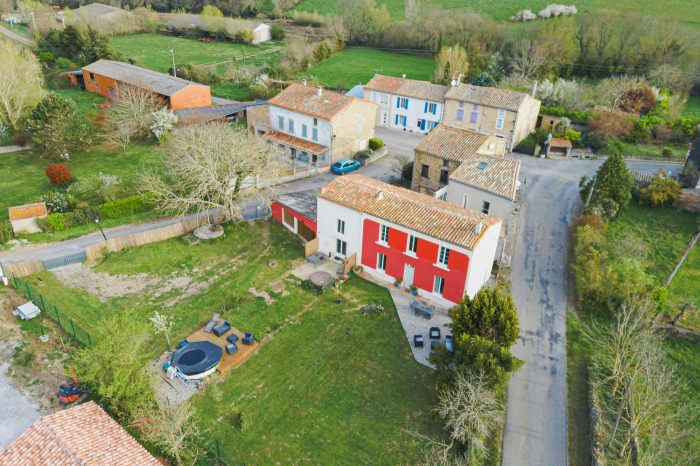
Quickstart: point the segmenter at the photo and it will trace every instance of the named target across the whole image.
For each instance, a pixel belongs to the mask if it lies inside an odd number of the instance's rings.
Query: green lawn
[[[683,110],[683,116],[695,118],[700,119],[700,96],[690,96]]]
[[[224,237],[193,246],[178,238],[106,256],[94,270],[128,278],[136,274],[147,274],[137,280],[167,280],[174,275],[191,277],[196,285],[208,282],[208,289],[190,294],[175,288],[156,298],[155,293],[165,289],[160,283],[136,293],[101,301],[85,290],[63,286],[49,271],[28,278],[35,288],[88,332],[95,332],[105,315],[132,308],[144,323],[155,310],[175,318],[173,341],[178,341],[207,322],[213,312],[221,312],[224,300],[236,304],[223,315],[241,330],[254,332],[259,339],[268,338],[255,356],[217,382],[213,382],[195,398],[198,422],[209,431],[206,436],[220,440],[223,457],[252,464],[331,463],[417,464],[420,454],[409,431],[437,437],[441,431],[431,412],[434,402],[432,371],[415,362],[387,290],[357,278],[343,285],[344,304],[336,304],[333,292],[319,296],[300,287],[297,279],[286,277],[294,261],[303,258],[300,240],[276,223],[265,221],[228,226]],[[153,359],[166,348],[162,336],[154,337],[145,361]],[[368,302],[384,305],[384,312],[366,317],[357,309]],[[275,302],[269,305],[248,293],[250,287],[267,291]],[[232,427],[230,415],[242,412],[243,430]],[[273,283],[282,282],[285,291],[275,294]],[[179,296],[183,299],[174,304],[166,302]],[[268,265],[272,258],[278,263],[274,268]]]
[[[688,148],[687,144],[667,144],[663,145],[657,144],[647,144],[637,143],[619,142],[622,152],[625,157],[648,159],[664,158],[662,152],[664,148],[670,148],[673,153],[672,160],[683,161],[686,157]],[[601,153],[608,153],[605,149]]]
[[[0,27],[3,27],[29,39],[35,39],[32,31],[27,25],[23,24],[16,24],[12,26],[8,23],[4,21],[0,21]]]
[[[580,0],[574,3],[579,12],[608,12],[618,14],[640,13],[662,19],[682,21],[695,28],[700,27],[700,3],[693,0],[668,0],[661,2],[653,0],[617,0],[613,2],[602,0]],[[423,0],[427,3],[441,6],[447,9],[468,9],[487,15],[497,20],[508,19],[520,10],[529,9],[536,13],[553,2],[549,0]],[[343,3],[339,0],[302,0],[295,9],[303,11],[315,11],[326,14],[338,14],[341,10],[340,5]],[[386,4],[393,20],[404,19],[405,0],[377,0],[377,4]]]
[[[211,85],[211,91],[214,96],[222,98],[240,101],[246,101],[253,100],[247,85],[235,83],[227,80],[226,82],[218,83]]]
[[[668,303],[669,307],[668,312],[671,317],[675,316],[685,304],[691,304],[680,324],[696,331],[700,333],[700,243],[693,248],[679,271],[674,278],[669,287]]]
[[[116,36],[110,38],[110,45],[116,51],[122,54],[124,60],[132,59],[137,65],[166,73],[172,65],[172,59],[170,49],[174,51],[176,64],[200,64],[234,58],[239,58],[246,54],[258,52],[270,47],[271,45],[255,46],[221,41],[208,43],[195,39],[190,39],[151,33]]]
[[[312,68],[305,74],[318,78],[323,85],[330,87],[348,89],[359,83],[366,83],[376,74],[384,74],[394,76],[405,74],[412,79],[430,80],[434,71],[435,63],[432,57],[420,55],[410,55],[388,52],[370,48],[360,47],[348,47]]]
[[[89,92],[72,87],[70,88],[53,90],[50,91],[67,99],[73,100],[77,109],[87,120],[92,121],[96,115],[99,109],[99,106],[104,102],[105,98],[100,94]]]

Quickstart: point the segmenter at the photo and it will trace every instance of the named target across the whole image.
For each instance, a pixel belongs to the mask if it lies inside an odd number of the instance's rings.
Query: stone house
[[[412,132],[428,133],[438,125],[442,119],[445,95],[450,87],[439,85],[424,81],[401,78],[387,76],[376,74],[364,87],[364,98],[377,104],[377,124],[394,129]]]
[[[470,84],[456,84],[449,89],[445,96],[445,105],[443,119],[444,124],[453,127],[491,135],[503,140],[508,151],[512,151],[515,146],[536,128],[541,102],[528,94],[504,89],[478,86]]]
[[[154,93],[172,110],[211,106],[211,94],[209,86],[204,85],[127,63],[109,60],[99,60],[83,67],[81,71],[68,73],[73,84],[90,92],[98,93],[106,97],[116,97],[120,85],[127,85],[147,90]]]
[[[436,195],[444,199],[445,192],[438,193],[449,184],[450,175],[458,169],[464,161],[476,155],[483,155],[502,156],[505,152],[505,141],[494,136],[453,128],[441,124],[428,134],[415,149],[413,172],[411,188],[415,191],[432,196]]]
[[[277,144],[289,153],[294,162],[314,164],[317,168],[329,167],[331,163],[342,158],[353,156],[356,152],[366,149],[370,138],[374,137],[374,130],[376,118],[376,105],[371,102],[343,94],[300,84],[292,84],[279,94],[268,101],[268,109],[269,121],[267,131],[259,122],[252,129],[256,134],[260,134],[271,143]]]

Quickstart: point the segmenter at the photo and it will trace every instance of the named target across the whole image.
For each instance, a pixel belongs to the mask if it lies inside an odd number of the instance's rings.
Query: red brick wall
[[[170,107],[173,109],[183,109],[208,106],[211,106],[211,94],[209,86],[194,85],[190,85],[170,96]]]
[[[85,86],[86,90],[90,92],[97,93],[101,94],[106,97],[109,97],[109,87],[117,91],[117,85],[116,81],[110,78],[83,70],[83,74]],[[94,80],[88,77],[92,75],[94,78]]]

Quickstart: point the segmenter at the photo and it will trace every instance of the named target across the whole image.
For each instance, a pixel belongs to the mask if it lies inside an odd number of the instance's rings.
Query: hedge
[[[120,218],[126,216],[145,212],[154,208],[154,196],[151,192],[127,197],[115,201],[103,203],[99,208],[103,218],[112,219]]]
[[[370,138],[368,143],[369,147],[370,150],[375,151],[380,149],[384,147],[384,143],[381,139],[375,138]]]
[[[540,110],[540,114],[545,115],[551,116],[564,117],[569,118],[572,122],[584,124],[588,122],[589,118],[589,113],[586,111],[571,111],[557,106],[553,107],[541,106]]]

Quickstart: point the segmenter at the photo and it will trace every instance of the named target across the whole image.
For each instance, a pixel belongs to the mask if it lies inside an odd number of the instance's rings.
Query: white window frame
[[[438,276],[440,275],[435,275],[434,279],[433,290],[433,294],[437,295],[442,297],[444,292],[445,281],[444,277]]]
[[[449,261],[450,249],[444,246],[440,246],[439,248],[438,259],[437,263],[442,266],[447,267]]]
[[[286,209],[282,208],[282,223],[289,228],[296,232],[298,227],[297,224],[298,220],[294,215],[290,213],[293,219],[293,224],[288,224],[285,219],[285,215]]]
[[[377,260],[377,270],[380,270],[384,272],[386,271],[386,255],[382,253],[378,253]]]
[[[337,219],[337,233],[345,235],[345,221],[341,219]]]
[[[498,109],[497,117],[495,125],[496,130],[497,129],[503,129],[504,127],[505,120],[506,114],[506,110],[502,109]]]
[[[411,255],[415,256],[417,253],[418,237],[414,235],[410,234],[409,233],[407,245],[407,250],[406,252],[410,255]]]
[[[380,231],[379,242],[384,244],[388,244],[389,234],[389,228],[387,225],[381,224],[380,227]]]
[[[336,241],[336,254],[347,257],[347,241],[337,238]]]
[[[378,96],[378,102],[383,105],[388,105],[389,103],[389,95],[385,93],[379,93]]]

